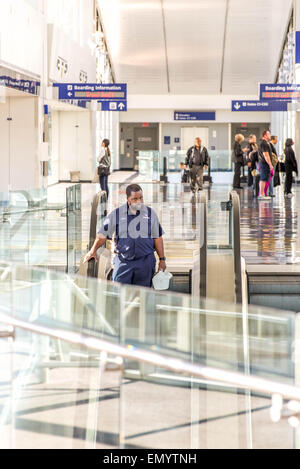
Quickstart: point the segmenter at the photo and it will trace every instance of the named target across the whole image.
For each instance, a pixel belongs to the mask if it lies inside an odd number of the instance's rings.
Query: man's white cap
[[[153,286],[155,290],[168,290],[170,286],[170,282],[173,277],[173,275],[166,270],[163,272],[164,271],[159,271],[153,278]]]

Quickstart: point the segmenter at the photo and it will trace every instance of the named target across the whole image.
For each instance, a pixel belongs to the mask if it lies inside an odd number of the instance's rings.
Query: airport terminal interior
[[[300,274],[300,77],[300,0],[77,0],[0,0],[0,449],[201,450],[206,449],[300,449]]]

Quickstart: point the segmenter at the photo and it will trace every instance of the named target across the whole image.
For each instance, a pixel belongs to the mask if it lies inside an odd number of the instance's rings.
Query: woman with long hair
[[[245,151],[246,155],[246,160],[248,168],[248,186],[249,188],[253,188],[254,180],[254,178],[252,174],[252,168],[251,170],[252,163],[251,156],[252,158],[253,152],[258,152],[258,148],[256,135],[252,134],[249,137],[248,144]]]
[[[292,147],[294,145],[294,141],[290,138],[286,140],[284,152],[285,154],[285,168],[286,172],[285,187],[285,194],[288,198],[292,198],[293,196],[292,192],[293,176],[293,170],[298,176],[298,167],[297,162],[294,151]]]
[[[106,192],[108,198],[109,194],[108,183],[108,177],[110,173],[111,161],[111,154],[110,149],[109,147],[110,143],[108,139],[104,139],[102,142],[100,154],[98,160],[99,165],[98,166],[99,183],[100,183],[101,190]]]

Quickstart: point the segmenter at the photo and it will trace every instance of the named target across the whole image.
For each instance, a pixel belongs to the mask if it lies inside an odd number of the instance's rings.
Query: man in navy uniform
[[[163,232],[156,213],[151,208],[144,205],[142,188],[136,184],[132,184],[126,188],[127,203],[112,212],[105,220],[100,230],[93,246],[86,256],[84,262],[87,262],[93,258],[97,260],[97,250],[104,245],[108,239],[111,240],[115,235],[115,244],[116,244],[114,264],[113,281],[121,283],[151,287],[152,279],[155,272],[156,260],[153,251],[157,252],[159,259],[159,270],[166,270],[166,260],[164,255]]]

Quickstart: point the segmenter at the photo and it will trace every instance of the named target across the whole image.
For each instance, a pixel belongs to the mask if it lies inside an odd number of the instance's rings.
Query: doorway
[[[140,151],[154,151],[158,150],[158,131],[157,127],[150,127],[142,128],[144,127],[139,128],[135,127],[134,130],[134,154],[133,169],[138,171],[138,162],[137,158]]]

